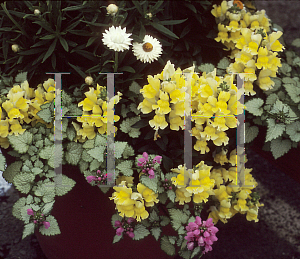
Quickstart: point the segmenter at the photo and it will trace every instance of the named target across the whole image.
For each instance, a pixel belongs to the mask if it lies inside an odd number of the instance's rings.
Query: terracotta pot
[[[65,165],[62,170],[64,174],[76,181],[76,184],[70,192],[63,196],[55,198],[56,202],[51,213],[57,220],[62,234],[51,236],[47,236],[41,235],[37,230],[36,235],[40,245],[45,255],[50,259],[79,259],[84,258],[129,259],[152,258],[159,259],[172,258],[160,249],[160,242],[156,241],[151,234],[144,239],[136,242],[126,235],[122,240],[115,244],[112,243],[115,231],[111,224],[111,217],[115,212],[115,203],[109,199],[113,190],[104,195],[98,187],[90,186],[84,178],[77,167]],[[171,227],[163,233],[170,235],[175,235],[176,233]]]
[[[262,148],[265,142],[265,133],[263,134],[262,135],[263,129],[260,128],[260,133],[256,139],[254,140],[253,144],[250,148],[274,165],[283,172],[288,175],[296,181],[300,183],[300,149],[299,144],[297,148],[293,148],[287,153],[281,157],[277,159],[275,159],[270,151],[263,151]]]

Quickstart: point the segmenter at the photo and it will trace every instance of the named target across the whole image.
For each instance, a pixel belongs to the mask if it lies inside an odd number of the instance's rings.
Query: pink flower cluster
[[[50,226],[50,223],[46,221],[45,222],[45,218],[44,214],[36,213],[31,209],[27,209],[27,214],[30,215],[31,215],[31,220],[33,220],[33,223],[36,224],[42,225],[43,224],[47,230]]]
[[[202,254],[204,254],[209,251],[213,251],[211,246],[213,242],[218,240],[218,239],[215,234],[218,232],[218,228],[217,228],[213,225],[212,218],[210,218],[202,223],[200,216],[196,216],[196,218],[195,222],[190,222],[186,228],[187,232],[187,236],[184,237],[187,241],[187,246],[188,250],[193,250],[197,245],[199,246],[203,246],[204,248]]]
[[[112,181],[112,173],[107,173],[105,174],[100,172],[102,171],[98,170],[97,171],[97,176],[87,176],[86,178],[89,184],[90,183],[93,181],[95,181],[97,185],[106,185],[107,181]]]
[[[118,220],[116,220],[114,226],[117,227],[118,227],[116,231],[116,235],[121,236],[124,231],[130,238],[133,238],[135,236],[133,232],[133,228],[131,224],[135,221],[135,219],[130,217],[130,218],[127,219],[127,222],[122,222]]]
[[[163,183],[163,186],[165,190],[172,190],[173,189],[172,186],[172,182],[170,180],[166,179],[165,180]]]
[[[153,179],[155,177],[154,168],[155,167],[153,167],[155,163],[161,163],[161,160],[162,156],[157,156],[153,159],[152,163],[150,162],[148,158],[148,155],[145,151],[143,154],[143,157],[138,159],[139,163],[138,161],[137,167],[138,166],[143,168],[142,172],[145,173],[147,172],[149,176],[150,179]]]

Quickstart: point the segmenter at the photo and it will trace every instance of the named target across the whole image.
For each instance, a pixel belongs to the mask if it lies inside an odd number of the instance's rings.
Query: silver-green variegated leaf
[[[41,234],[49,236],[54,235],[60,234],[61,232],[56,219],[51,215],[47,216],[45,221],[50,223],[50,226],[47,230],[43,224],[39,229],[39,230]]]
[[[296,103],[299,103],[300,101],[300,87],[298,87],[294,84],[284,84],[284,86],[291,99]]]
[[[67,144],[67,151],[65,153],[65,157],[67,162],[72,165],[77,165],[80,160],[82,151],[83,149],[81,144],[73,142],[71,142]]]
[[[201,248],[198,246],[194,248],[192,252],[191,257],[192,258],[196,256],[199,256],[201,251]]]
[[[298,121],[296,121],[292,123],[288,125],[287,124],[286,131],[286,132],[289,136],[291,140],[296,142],[300,142],[300,122]]]
[[[62,152],[62,148],[53,144],[51,146],[47,146],[40,151],[39,154],[40,158],[48,160],[47,162],[49,166],[50,166],[53,168],[57,168],[62,162],[62,157],[63,153]]]
[[[171,222],[173,227],[176,231],[184,224],[186,224],[189,218],[190,217],[181,210],[172,208],[168,210],[170,214],[170,216],[172,220]]]
[[[107,147],[103,146],[96,146],[96,147],[87,151],[87,152],[91,157],[95,159],[99,162],[102,163],[104,160],[104,156],[105,148]]]
[[[263,108],[262,107],[264,103],[265,102],[261,99],[259,98],[255,98],[245,103],[246,109],[247,111],[256,116],[261,116],[263,112]]]
[[[165,204],[168,198],[167,194],[164,192],[163,192],[159,194],[158,198],[160,202],[160,203]]]
[[[225,70],[230,64],[230,60],[226,57],[225,57],[221,59],[217,65],[217,68]]]
[[[121,221],[122,221],[122,217],[118,214],[113,214],[111,218],[111,223],[114,228],[115,221],[118,221],[116,220]]]
[[[5,171],[6,163],[6,159],[3,154],[0,154],[0,171],[3,171],[1,172]]]
[[[12,211],[13,216],[14,216],[20,220],[22,220],[21,209],[25,206],[26,202],[26,198],[24,197],[21,198],[17,201],[15,202],[13,206]]]
[[[116,142],[114,143],[115,145],[115,158],[117,158],[117,159],[122,157],[122,153],[123,153],[125,148],[127,144],[127,142]],[[112,147],[113,149],[113,146]]]
[[[156,193],[157,191],[158,178],[157,175],[152,179],[149,178],[149,176],[143,175],[140,178],[140,182],[147,187],[152,190]]]
[[[29,147],[32,143],[33,136],[29,131],[25,131],[24,133],[17,136],[15,135],[11,135],[7,136],[10,143],[14,149],[15,150],[21,154],[23,154],[27,152]]]
[[[65,175],[61,174],[57,174],[55,178],[54,176],[55,186],[55,194],[58,196],[62,196],[69,192],[75,185],[77,183],[72,179],[70,178]]]
[[[71,141],[73,141],[76,135],[76,130],[72,127],[71,126],[66,129],[67,138]]]
[[[162,231],[159,227],[155,227],[150,230],[152,235],[153,235],[157,242],[159,238]]]
[[[134,156],[135,152],[134,154],[134,150],[128,143],[125,147],[125,148],[122,155],[124,159],[128,159],[130,156]]]
[[[169,199],[173,202],[175,202],[175,199],[176,195],[174,191],[175,190],[168,190],[167,193]]]
[[[91,149],[94,148],[95,140],[96,139],[89,139],[83,144],[83,148],[87,149]]]
[[[22,207],[20,211],[21,213],[22,220],[23,220],[25,224],[28,224],[30,219],[30,215],[27,214],[27,209],[32,209],[32,206],[30,205],[24,205],[26,206]]]
[[[35,179],[35,175],[31,173],[20,173],[15,176],[13,180],[14,185],[18,191],[19,190],[22,194],[23,193],[27,194],[29,192],[31,188],[31,184],[34,180]]]
[[[166,216],[160,216],[161,221],[160,222],[161,227],[162,226],[166,226],[170,223],[170,219]]]
[[[154,210],[150,213],[149,218],[150,222],[158,221],[159,219],[157,212]]]
[[[133,240],[140,240],[144,238],[150,234],[150,231],[144,226],[140,224],[139,224],[135,226],[134,231],[134,235]]]
[[[51,211],[53,207],[55,201],[53,201],[49,203],[46,203],[42,209],[42,213],[45,215],[49,214]]]
[[[26,224],[24,227],[23,233],[22,236],[22,240],[28,236],[29,236],[34,233],[35,224],[33,223],[28,223],[30,224]]]
[[[201,65],[197,68],[202,72],[204,72],[209,73],[213,71],[214,71],[215,68],[213,64],[207,63]]]
[[[90,164],[90,171],[93,171],[98,170],[101,164],[98,160],[94,159]]]
[[[123,161],[116,166],[117,170],[118,168],[122,174],[126,176],[132,176],[133,174],[132,165],[133,167],[133,161],[131,160],[126,160],[124,161]]]
[[[266,142],[271,141],[273,139],[275,139],[282,135],[286,127],[286,125],[282,123],[276,123],[274,119],[273,118],[269,118],[267,119],[268,127],[266,138]]]
[[[140,89],[141,89],[140,85],[134,81],[133,81],[129,87],[129,89],[132,93],[133,92],[138,95],[140,93]]]
[[[246,122],[247,127],[246,125],[245,131],[245,143],[249,143],[251,142],[257,137],[259,130],[257,126],[253,126],[249,127],[249,123],[248,124]]]
[[[171,244],[167,236],[163,236],[161,239],[161,249],[165,252],[170,256],[174,256],[175,254],[175,249],[174,245]]]
[[[273,139],[271,142],[271,151],[275,159],[276,159],[282,156],[286,153],[291,149],[291,144],[292,144],[290,140],[289,139],[283,140],[280,138],[276,138],[278,139]]]
[[[113,239],[113,244],[119,242],[122,238],[123,235],[117,236],[119,235],[115,235]]]

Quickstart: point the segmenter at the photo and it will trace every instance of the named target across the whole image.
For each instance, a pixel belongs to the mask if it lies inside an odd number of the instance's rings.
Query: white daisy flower
[[[109,48],[115,51],[122,51],[122,53],[125,49],[129,49],[129,45],[131,45],[131,42],[130,42],[132,39],[128,37],[132,34],[130,33],[126,33],[126,28],[122,29],[121,30],[121,26],[117,27],[112,26],[108,29],[110,30],[105,30],[105,33],[103,33],[103,38],[102,40],[105,45]]]
[[[137,59],[145,63],[147,62],[151,63],[153,61],[158,59],[158,58],[162,53],[162,47],[160,42],[155,38],[149,35],[145,35],[144,40],[143,38],[143,43],[133,43],[133,52]]]

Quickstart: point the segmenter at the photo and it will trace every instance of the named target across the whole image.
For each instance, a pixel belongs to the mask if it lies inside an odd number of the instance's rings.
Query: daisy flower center
[[[144,43],[143,46],[142,45],[144,51],[147,52],[151,52],[153,49],[153,45],[151,43],[147,42],[148,43]]]

